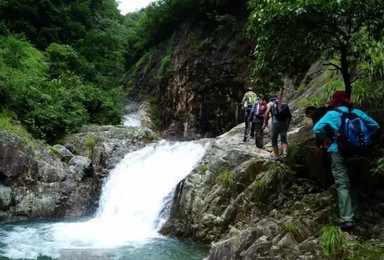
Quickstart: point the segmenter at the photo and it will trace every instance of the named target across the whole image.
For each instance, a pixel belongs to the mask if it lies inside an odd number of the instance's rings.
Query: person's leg
[[[278,143],[277,138],[278,140],[278,124],[276,123],[272,123],[271,126],[271,139],[273,151],[274,153],[274,157],[278,158],[277,157],[279,156]]]
[[[252,139],[255,135],[255,121],[254,123],[252,119],[251,121],[251,127],[250,136]]]
[[[250,111],[251,110],[247,110],[246,108],[244,116],[245,117],[244,120],[245,122],[244,137],[243,141],[245,142],[247,140],[248,132],[249,123],[248,119]]]
[[[285,121],[284,123],[280,123],[280,135],[282,147],[283,152],[283,156],[286,157],[288,152],[287,134],[288,129],[288,125]]]
[[[257,119],[255,123],[255,145],[259,148],[263,148],[263,132],[262,128],[263,120],[261,119]]]
[[[353,210],[353,204],[350,191],[350,184],[347,166],[346,167],[345,160],[340,153],[332,153],[331,155],[332,163],[331,161],[332,173],[333,173],[337,191],[338,195],[338,201],[340,222],[343,223],[349,222],[353,222],[354,213]]]

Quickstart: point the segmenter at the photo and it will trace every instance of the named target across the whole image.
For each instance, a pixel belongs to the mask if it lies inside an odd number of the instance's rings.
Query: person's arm
[[[326,139],[328,136],[326,129],[328,128],[329,123],[331,119],[330,115],[328,113],[320,119],[313,127],[313,131],[317,138],[324,139]]]
[[[351,112],[357,113],[356,114],[360,117],[361,117],[366,125],[367,126],[369,135],[371,135],[377,132],[380,128],[379,124],[373,119],[365,113],[362,111],[358,109],[353,109],[355,110]]]
[[[244,106],[244,104],[247,98],[247,94],[248,93],[244,94],[241,105],[243,109],[245,109]]]

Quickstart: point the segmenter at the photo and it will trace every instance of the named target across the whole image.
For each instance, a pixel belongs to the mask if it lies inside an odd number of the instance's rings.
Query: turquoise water
[[[127,245],[115,248],[75,248],[67,249],[63,248],[55,241],[50,233],[50,227],[57,222],[50,222],[28,222],[13,224],[3,224],[0,228],[0,260],[19,259],[29,259],[48,260],[52,259],[71,260],[198,260],[202,259],[208,255],[209,247],[206,245],[181,241],[161,236],[144,240],[139,242],[129,242]],[[81,244],[79,240],[77,246]]]

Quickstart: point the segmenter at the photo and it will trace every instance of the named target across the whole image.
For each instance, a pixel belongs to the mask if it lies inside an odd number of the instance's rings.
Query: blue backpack
[[[338,147],[340,152],[345,155],[358,154],[365,151],[370,147],[371,143],[371,139],[366,125],[364,122],[357,114],[353,113],[350,107],[347,113],[337,109],[336,110],[342,113],[340,117],[340,127],[339,131],[337,135],[337,141]]]

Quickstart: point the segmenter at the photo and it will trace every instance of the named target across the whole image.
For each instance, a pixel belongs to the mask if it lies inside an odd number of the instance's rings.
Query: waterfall
[[[66,222],[39,225],[34,227],[21,227],[5,232],[1,231],[2,241],[10,249],[3,255],[10,257],[34,258],[39,255],[46,255],[57,258],[60,249],[79,249],[83,248],[90,249],[115,248],[131,244],[145,243],[149,239],[158,237],[158,223],[162,221],[159,217],[166,206],[165,202],[180,181],[188,175],[204,154],[205,150],[202,145],[192,142],[180,142],[172,143],[165,140],[158,143],[149,145],[137,151],[126,154],[122,160],[110,173],[103,187],[98,210],[93,218],[87,221],[70,223]]]
[[[140,113],[138,107],[139,109],[139,104],[132,101],[129,101],[125,106],[124,108],[125,114],[123,117],[123,124],[124,126],[139,127],[141,126]]]

